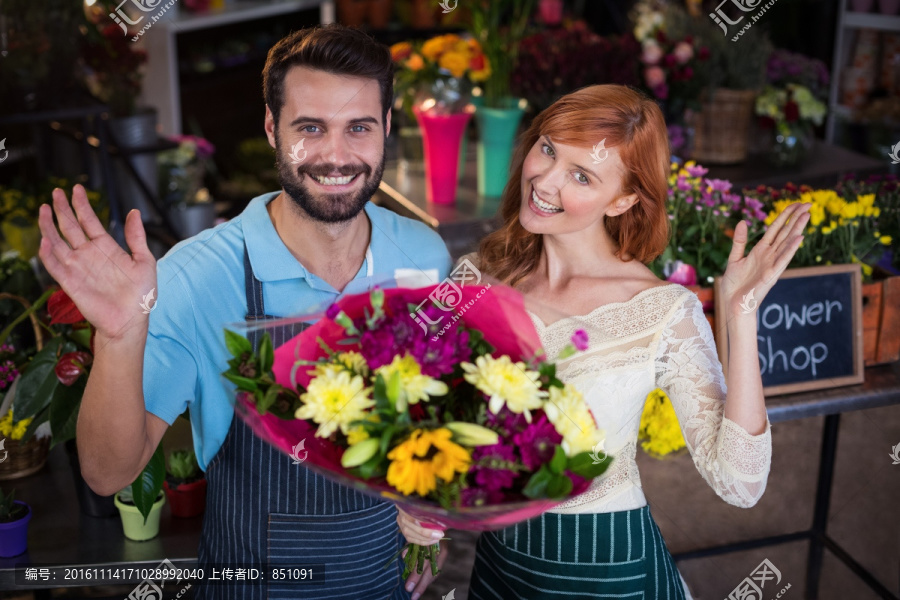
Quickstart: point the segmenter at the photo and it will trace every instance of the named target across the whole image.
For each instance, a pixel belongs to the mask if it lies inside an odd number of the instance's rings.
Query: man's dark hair
[[[324,71],[333,74],[370,78],[378,81],[381,93],[382,115],[384,121],[393,101],[393,82],[394,66],[389,49],[358,29],[348,28],[337,23],[301,29],[283,38],[270,49],[263,72],[263,88],[264,98],[277,124],[284,104],[284,80],[287,73],[295,65]]]

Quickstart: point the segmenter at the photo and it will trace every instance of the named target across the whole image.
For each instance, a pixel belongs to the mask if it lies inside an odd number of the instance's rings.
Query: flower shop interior
[[[107,231],[124,246],[124,216],[139,208],[151,251],[158,259],[180,241],[236,217],[255,196],[282,189],[274,153],[263,128],[262,70],[270,47],[294,29],[335,22],[362,29],[390,49],[395,67],[394,100],[383,178],[371,201],[434,229],[457,261],[500,225],[499,207],[517,140],[536,116],[564,94],[595,84],[622,84],[639,90],[657,102],[666,118],[672,160],[667,207],[672,227],[668,246],[649,266],[660,278],[688,286],[700,296],[723,362],[728,350],[715,296],[739,219],[747,221],[751,246],[786,208],[797,202],[812,203],[806,237],[780,283],[781,294],[759,313],[759,354],[772,436],[772,464],[765,494],[752,509],[726,505],[699,477],[670,403],[659,389],[647,396],[637,456],[645,496],[693,598],[899,599],[900,580],[900,259],[900,0],[300,0],[0,0],[0,561],[0,598],[128,598],[136,584],[64,577],[62,569],[195,566],[206,499],[173,499],[170,488],[206,487],[193,450],[190,419],[177,418],[151,462],[168,495],[149,531],[129,522],[121,501],[95,494],[81,478],[75,440],[79,405],[91,364],[91,328],[54,302],[55,283],[41,264],[38,207],[51,201],[51,190],[81,184]],[[467,598],[478,532],[451,530],[448,561],[422,598]],[[817,327],[816,302],[846,307],[827,327]],[[462,117],[453,133],[428,116],[428,106]]]

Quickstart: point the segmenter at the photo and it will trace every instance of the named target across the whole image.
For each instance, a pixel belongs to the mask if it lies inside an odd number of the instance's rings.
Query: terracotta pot
[[[893,276],[882,280],[862,285],[863,305],[862,309],[863,349],[866,366],[888,363],[900,360],[900,276]]]
[[[171,508],[172,516],[182,518],[189,518],[198,516],[204,512],[206,503],[207,482],[205,478],[193,482],[180,484],[173,489],[168,482],[164,482],[164,489]]]

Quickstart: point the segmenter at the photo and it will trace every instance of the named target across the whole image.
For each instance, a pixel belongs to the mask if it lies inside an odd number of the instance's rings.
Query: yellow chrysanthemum
[[[448,70],[453,77],[462,77],[468,68],[469,64],[469,59],[466,55],[453,51],[442,54],[438,63],[440,68]]]
[[[10,410],[0,421],[0,434],[4,437],[10,437],[12,432],[12,414]]]
[[[892,236],[888,235],[884,235],[879,237],[879,239],[880,243],[886,246],[890,245],[892,242]]]
[[[400,391],[396,404],[397,410],[401,412],[407,410],[408,404],[416,404],[421,400],[427,401],[430,396],[441,396],[448,393],[448,387],[444,382],[422,374],[420,366],[413,356],[407,354],[403,357],[395,356],[392,363],[376,370],[376,374],[381,374],[387,384],[395,372],[400,376]]]
[[[305,404],[296,410],[295,417],[299,419],[310,419],[319,424],[315,437],[330,437],[339,427],[343,433],[347,434],[353,421],[365,419],[367,415],[366,409],[373,407],[375,402],[370,399],[362,377],[352,375],[343,368],[323,369],[321,374],[311,380],[306,392],[299,397]]]
[[[650,455],[659,458],[685,447],[685,442],[677,416],[669,398],[662,390],[656,389],[648,395],[641,418],[639,433],[642,448]]]
[[[565,384],[563,388],[550,387],[549,400],[544,407],[545,414],[563,438],[562,446],[568,456],[573,456],[581,452],[589,451],[599,442],[603,439],[602,433],[597,428],[593,417],[580,391],[570,384]]]
[[[412,71],[418,71],[424,68],[425,64],[424,60],[421,55],[414,53],[406,60],[405,66]]]
[[[465,372],[465,380],[490,397],[489,408],[496,415],[505,404],[511,412],[524,414],[527,422],[531,422],[530,410],[543,407],[547,392],[540,389],[538,381],[540,372],[528,370],[524,362],[513,363],[506,354],[495,360],[490,354],[477,357],[475,364],[464,362],[460,364]]]
[[[424,43],[421,49],[421,52],[424,57],[431,61],[436,61],[439,56],[444,50],[444,40],[440,36],[428,40]]]
[[[451,441],[452,433],[446,427],[432,431],[416,429],[410,437],[389,452],[387,458],[391,461],[387,473],[387,482],[405,495],[417,494],[424,497],[436,488],[438,477],[449,483],[457,473],[467,473],[471,459],[469,451]]]
[[[367,377],[369,373],[369,367],[364,357],[358,352],[341,352],[335,357],[336,363],[352,371],[356,374]]]
[[[14,425],[12,411],[10,410],[0,421],[0,436],[9,438],[12,440],[21,440],[32,421],[32,418],[23,419],[19,421]]]

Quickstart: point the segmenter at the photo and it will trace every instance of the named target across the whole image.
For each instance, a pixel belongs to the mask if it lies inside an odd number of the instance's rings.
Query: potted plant
[[[669,39],[691,39],[699,47],[708,49],[708,58],[695,64],[696,83],[703,89],[700,97],[701,111],[686,113],[686,123],[693,131],[693,143],[692,158],[707,164],[730,164],[743,162],[748,155],[749,133],[755,98],[765,81],[766,64],[772,51],[771,42],[761,27],[750,28],[737,43],[722,35],[721,29],[706,15],[692,16],[678,5],[670,4],[663,11],[662,21],[657,27]]]
[[[796,166],[804,161],[814,144],[814,127],[822,124],[827,110],[825,104],[816,99],[807,87],[797,84],[790,83],[782,88],[767,86],[761,95],[757,97],[755,104],[755,112],[763,129],[770,132],[767,158],[775,166]]]
[[[108,123],[109,132],[114,145],[124,151],[155,145],[159,141],[156,130],[157,114],[154,108],[137,106],[144,78],[144,67],[147,61],[147,52],[137,48],[131,40],[132,32],[124,33],[121,27],[108,17],[117,9],[115,0],[100,0],[91,7],[90,19],[92,24],[83,28],[80,53],[83,66],[83,82],[91,94],[110,107],[111,117]],[[151,214],[151,205],[145,199],[142,189],[122,164],[115,164],[120,194],[129,205],[123,207],[123,215],[133,208],[140,209],[143,215]],[[157,194],[157,171],[156,156],[151,152],[122,157],[129,161],[153,196]]]
[[[170,454],[167,474],[164,483],[164,489],[170,505],[173,516],[188,518],[197,516],[203,513],[205,508],[207,483],[203,473],[199,467],[193,449],[175,451]]]
[[[32,512],[30,506],[24,502],[14,500],[14,490],[7,495],[0,489],[0,557],[6,558],[20,555],[27,550],[27,528],[32,516]]]
[[[142,472],[129,487],[123,489],[115,495],[115,506],[119,511],[125,536],[135,541],[144,541],[158,536],[160,515],[162,507],[165,502],[165,495],[162,490],[165,473],[165,460],[160,443]]]
[[[514,139],[526,105],[525,100],[511,96],[511,79],[518,57],[520,43],[524,36],[529,19],[534,11],[535,0],[478,0],[470,5],[472,17],[472,34],[481,44],[486,60],[489,75],[482,84],[484,94],[477,105],[476,115],[479,133],[477,158],[479,195],[498,198],[502,193],[508,178]]]
[[[210,194],[204,186],[205,172],[214,168],[211,158],[216,148],[208,141],[201,137],[186,135],[170,137],[170,140],[179,144],[177,148],[158,153],[159,177],[159,185],[165,205],[173,222],[182,238],[188,238],[214,225],[216,213]]]

